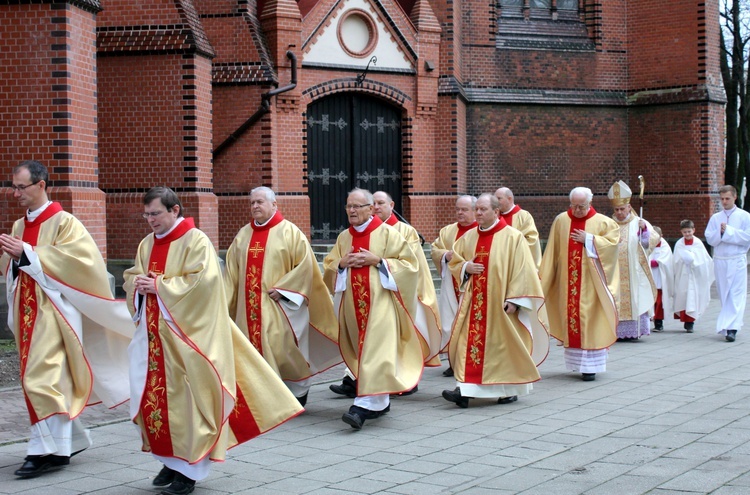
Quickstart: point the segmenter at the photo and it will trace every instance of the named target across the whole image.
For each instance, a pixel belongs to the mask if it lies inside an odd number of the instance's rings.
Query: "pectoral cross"
[[[261,247],[260,242],[256,241],[254,246],[249,249],[249,253],[250,252],[253,254],[253,258],[257,258],[259,254],[264,252],[264,247]]]

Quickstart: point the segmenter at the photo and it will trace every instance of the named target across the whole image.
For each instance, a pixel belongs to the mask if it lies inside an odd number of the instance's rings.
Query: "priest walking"
[[[423,339],[412,321],[416,312],[413,296],[418,289],[418,262],[409,244],[397,231],[373,215],[373,196],[368,190],[354,189],[348,194],[346,206],[350,227],[338,236],[336,243],[324,261],[324,279],[329,289],[334,295],[334,306],[339,325],[339,345],[342,357],[355,379],[355,402],[341,419],[355,429],[361,429],[366,420],[378,418],[390,410],[389,395],[412,390],[417,384],[423,369]]]
[[[175,192],[165,187],[154,187],[144,195],[144,216],[153,232],[140,243],[133,268],[126,270],[124,286],[137,328],[130,348],[131,417],[140,429],[143,451],[151,452],[164,466],[152,482],[154,486],[168,486],[161,493],[165,495],[181,495],[193,492],[195,482],[208,477],[211,461],[223,461],[228,448],[245,442],[300,413],[302,407],[229,317],[218,257],[208,237],[194,226],[193,218],[184,218],[181,203]]]
[[[338,347],[338,328],[331,300],[307,237],[295,226],[283,217],[277,206],[275,194],[269,187],[259,187],[252,190],[250,196],[252,221],[240,230],[227,252],[224,282],[230,314],[241,330],[298,399],[305,406],[312,376],[342,361]]]
[[[589,188],[577,187],[570,192],[570,209],[558,215],[551,226],[549,239],[542,260],[540,275],[547,306],[550,334],[564,344],[566,366],[569,370],[582,373],[583,381],[594,381],[597,373],[606,371],[607,350],[616,340],[617,313],[616,301],[619,284],[619,275],[617,262],[619,227],[613,220],[596,212],[592,205],[593,194]]]
[[[479,227],[468,232],[454,243],[450,269],[464,293],[456,319],[449,346],[449,358],[458,384],[454,390],[443,390],[443,398],[465,409],[471,398],[496,398],[499,405],[516,401],[519,395],[526,395],[532,390],[532,383],[541,379],[536,367],[546,358],[549,347],[549,337],[538,315],[544,302],[536,267],[524,236],[517,230],[508,226],[500,216],[498,199],[490,194],[482,194],[477,200],[475,214]]]

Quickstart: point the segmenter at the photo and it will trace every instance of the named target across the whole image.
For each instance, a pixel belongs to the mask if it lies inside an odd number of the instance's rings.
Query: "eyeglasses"
[[[354,210],[372,206],[371,204],[348,204],[345,206],[345,210]]]
[[[169,210],[161,210],[163,211],[155,212],[145,212],[140,216],[145,219],[154,218],[159,216],[168,211]]]
[[[589,203],[579,204],[581,205],[572,204],[571,202],[570,206],[572,209],[577,210],[584,210],[588,208],[589,207]]]
[[[10,186],[13,191],[18,191],[22,192],[26,190],[26,189],[39,183],[42,180],[40,180],[27,185],[17,185],[13,184]]]

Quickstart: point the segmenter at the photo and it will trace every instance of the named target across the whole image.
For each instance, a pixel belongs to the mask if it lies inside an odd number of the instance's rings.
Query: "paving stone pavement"
[[[593,495],[750,494],[750,331],[740,332],[736,343],[727,343],[713,332],[719,306],[715,299],[692,335],[684,332],[678,322],[666,321],[666,330],[632,343],[618,343],[611,347],[607,373],[598,375],[595,382],[582,382],[577,374],[565,372],[562,349],[554,346],[541,368],[542,379],[531,394],[510,405],[498,405],[489,400],[473,400],[468,409],[460,409],[440,397],[441,390],[454,387],[454,380],[440,376],[443,368],[426,369],[417,394],[392,400],[391,413],[369,422],[357,433],[340,420],[352,401],[329,392],[328,385],[342,376],[340,367],[324,373],[310,391],[307,412],[261,437],[230,451],[226,463],[214,463],[210,477],[196,486],[196,494],[286,495],[407,494],[420,495],[454,494]],[[32,480],[18,480],[12,474],[25,456],[27,417],[19,388],[0,390],[0,494],[67,495],[89,493],[118,495],[159,493],[149,482],[161,466],[147,454],[141,452],[137,432],[126,419],[127,407],[110,411],[96,407],[88,409],[82,420],[92,427],[94,446],[72,460],[67,469]]]

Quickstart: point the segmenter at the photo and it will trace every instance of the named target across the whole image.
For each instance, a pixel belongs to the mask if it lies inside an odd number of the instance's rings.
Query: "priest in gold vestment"
[[[338,344],[338,326],[333,310],[332,301],[310,245],[304,234],[278,211],[275,194],[269,187],[259,187],[252,190],[250,196],[252,221],[240,230],[227,252],[224,280],[230,314],[239,327],[304,407],[306,402],[312,376],[341,362]]]
[[[475,211],[478,227],[471,230],[455,242],[449,267],[464,293],[455,321],[449,346],[449,358],[458,384],[454,390],[443,390],[443,397],[463,408],[468,407],[469,398],[498,398],[499,405],[516,401],[518,396],[528,394],[540,377],[537,367],[546,358],[549,347],[549,337],[539,315],[544,302],[536,267],[523,234],[505,223],[499,216],[500,208],[498,199],[489,193],[479,196]]]
[[[500,215],[505,221],[509,225],[523,233],[532,255],[537,271],[541,263],[542,255],[541,245],[538,232],[532,215],[514,202],[514,194],[508,187],[501,187],[496,190],[494,194],[500,204]]]
[[[545,297],[550,334],[564,345],[566,366],[570,371],[581,372],[583,381],[594,381],[597,373],[606,371],[607,350],[616,340],[617,313],[616,301],[619,284],[619,276],[617,260],[619,228],[613,220],[596,212],[591,205],[593,194],[589,188],[577,187],[570,192],[570,209],[558,215],[553,222],[540,269],[540,276]]]
[[[87,431],[78,418],[87,405],[102,402],[111,408],[129,399],[126,349],[134,330],[124,302],[114,300],[103,258],[95,242],[82,223],[47,197],[48,170],[37,161],[25,161],[13,169],[12,194],[27,211],[24,217],[14,223],[11,234],[0,234],[0,269],[4,273],[9,306],[8,324],[15,337],[20,356],[21,384],[31,425],[26,461],[14,474],[22,478],[33,478],[69,465],[70,457],[92,445]]]
[[[344,361],[356,380],[354,403],[341,419],[358,431],[367,419],[374,419],[390,411],[389,395],[411,390],[417,385],[424,366],[424,339],[413,323],[418,282],[418,263],[413,251],[402,235],[373,215],[373,196],[368,190],[355,189],[348,194],[346,207],[350,228],[342,232],[324,262],[324,279],[329,289],[334,295],[334,308],[339,322],[339,346]]]
[[[446,226],[441,229],[438,236],[431,246],[431,257],[441,279],[441,289],[438,299],[438,304],[445,341],[450,341],[451,330],[457,312],[460,295],[458,284],[450,271],[448,265],[453,256],[453,246],[456,240],[460,238],[467,232],[477,226],[474,211],[476,205],[477,197],[465,195],[458,198],[455,206],[456,222]],[[452,377],[454,373],[448,361],[448,368],[443,371],[443,376]]]
[[[623,181],[619,181],[610,188],[608,195],[614,209],[613,219],[617,222],[620,232],[618,247],[618,259],[620,278],[618,305],[618,319],[617,336],[619,341],[634,341],[645,335],[650,335],[649,312],[652,312],[657,296],[657,290],[650,267],[648,257],[659,242],[659,236],[650,223],[636,215],[630,204],[632,193],[629,187]]]
[[[194,226],[193,219],[182,217],[182,207],[176,194],[169,188],[155,187],[144,196],[144,215],[154,232],[141,242],[136,255],[135,266],[125,272],[125,288],[137,328],[130,347],[131,417],[139,427],[144,451],[150,452],[165,465],[152,483],[157,486],[169,486],[161,493],[169,495],[191,492],[197,480],[204,479],[209,473],[210,461],[223,461],[228,448],[249,440],[300,413],[302,407],[229,317],[218,257],[208,237]]]

